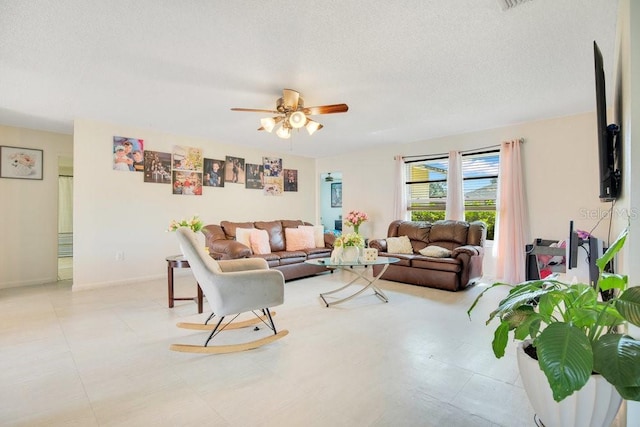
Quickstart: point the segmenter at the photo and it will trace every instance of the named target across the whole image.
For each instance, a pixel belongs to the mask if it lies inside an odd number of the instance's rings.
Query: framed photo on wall
[[[43,150],[6,146],[0,146],[0,178],[7,178],[20,179],[43,180]]]
[[[340,182],[338,183],[332,183],[331,186],[331,207],[342,207],[342,183]]]

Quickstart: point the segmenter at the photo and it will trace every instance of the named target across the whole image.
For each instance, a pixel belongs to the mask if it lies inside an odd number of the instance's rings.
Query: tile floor
[[[339,272],[286,283],[285,304],[274,309],[277,328],[290,330],[289,336],[254,351],[224,355],[196,355],[168,351],[170,343],[203,344],[206,333],[175,328],[176,321],[201,321],[207,314],[197,315],[195,302],[179,301],[173,309],[167,308],[166,280],[162,280],[74,292],[69,281],[37,286],[0,290],[0,426],[438,426],[534,426],[533,413],[520,382],[513,347],[502,360],[495,360],[490,347],[492,329],[483,324],[499,293],[484,298],[470,322],[465,311],[483,287],[479,285],[464,292],[453,293],[389,282],[379,282],[391,300],[387,305],[369,293],[343,304],[326,309],[317,294],[336,288],[344,279]],[[176,295],[195,295],[195,281],[186,273],[176,275]],[[226,332],[225,339],[247,340],[268,332],[265,328],[256,332],[250,329]]]

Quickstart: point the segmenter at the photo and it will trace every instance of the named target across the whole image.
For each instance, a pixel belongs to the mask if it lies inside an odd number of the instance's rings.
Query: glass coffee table
[[[378,257],[375,261],[371,261],[339,262],[341,263],[332,262],[330,258],[323,258],[307,260],[306,263],[349,272],[357,276],[345,285],[337,289],[320,294],[320,297],[327,307],[345,302],[359,295],[370,288],[374,291],[375,295],[385,302],[388,302],[388,299],[381,289],[375,286],[375,282],[384,274],[390,264],[398,262],[400,258],[388,257]],[[360,278],[364,281],[365,285],[354,293],[346,297],[332,301],[328,301],[326,297],[344,290],[356,283]],[[366,276],[367,268],[374,265],[384,265],[379,274],[370,278]]]

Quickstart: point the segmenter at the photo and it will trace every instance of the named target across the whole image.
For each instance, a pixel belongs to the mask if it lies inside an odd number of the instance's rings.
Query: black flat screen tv
[[[620,193],[620,183],[621,179],[620,164],[620,148],[618,145],[618,139],[619,127],[615,124],[607,124],[607,115],[605,77],[602,54],[596,42],[594,40],[594,54],[597,122],[598,142],[599,172],[599,177],[600,185],[599,196],[601,201],[606,202],[612,201],[617,199]]]

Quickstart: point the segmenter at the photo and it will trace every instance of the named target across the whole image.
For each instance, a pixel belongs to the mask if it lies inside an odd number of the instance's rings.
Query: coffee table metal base
[[[327,307],[339,304],[347,301],[361,294],[366,290],[370,288],[374,291],[374,294],[384,302],[388,302],[388,298],[381,289],[375,286],[375,282],[382,276],[390,264],[385,264],[380,273],[371,279],[365,276],[368,265],[354,265],[333,265],[332,268],[337,268],[349,272],[357,276],[345,285],[332,291],[321,293],[320,297]],[[327,301],[326,297],[344,290],[356,283],[361,278],[366,284],[356,292],[344,298],[332,301]]]

